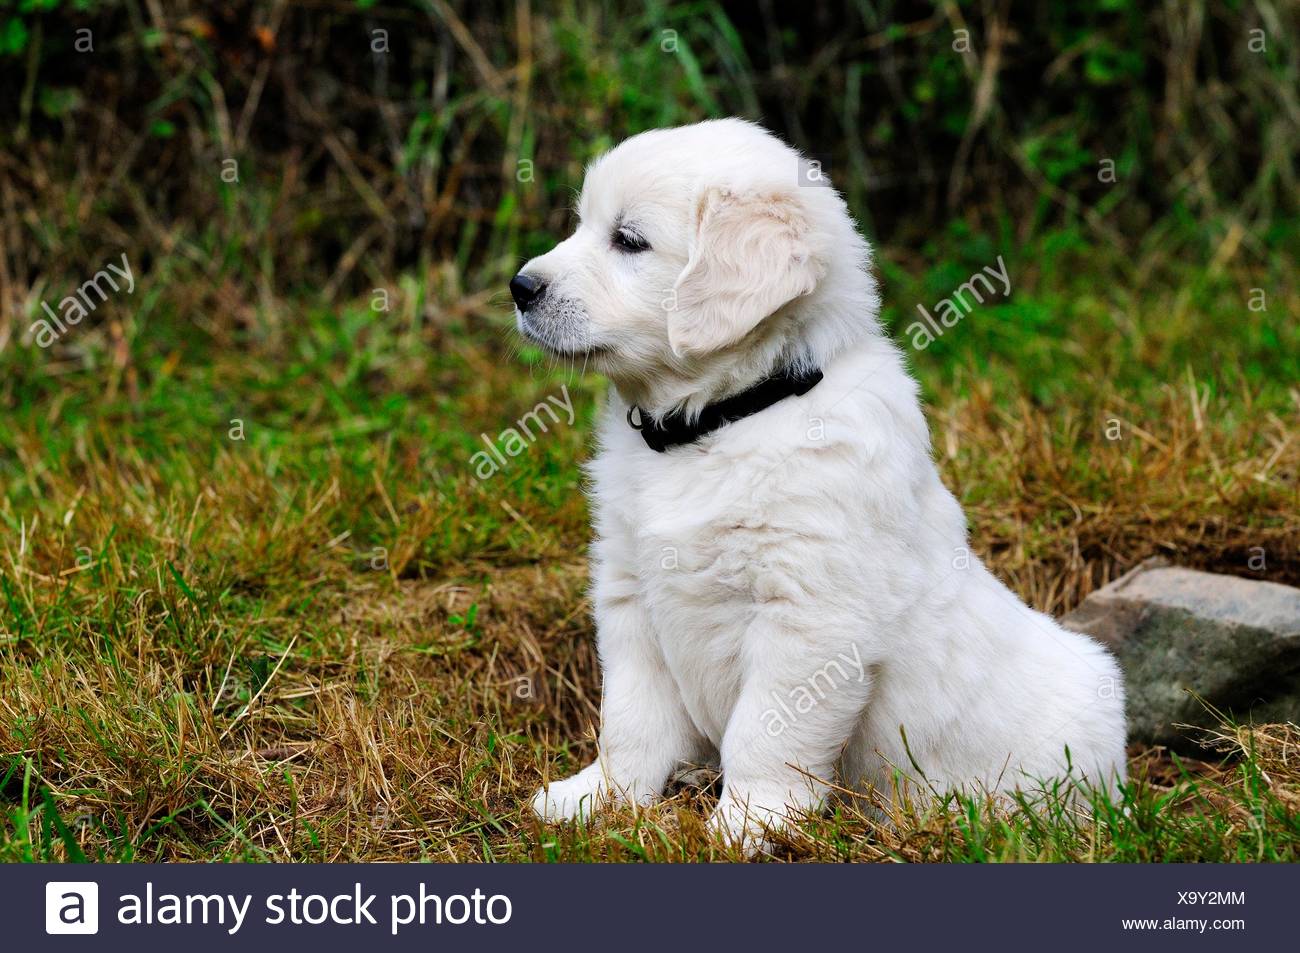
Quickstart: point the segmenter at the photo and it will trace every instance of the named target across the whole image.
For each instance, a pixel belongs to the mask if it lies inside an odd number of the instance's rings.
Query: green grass
[[[602,381],[517,349],[501,295],[468,296],[409,278],[394,282],[393,311],[326,307],[306,297],[261,303],[201,296],[195,276],[170,260],[143,278],[135,296],[47,351],[11,343],[0,363],[0,860],[695,859],[735,856],[703,835],[709,791],[688,791],[643,816],[619,815],[591,828],[543,829],[520,811],[541,777],[566,774],[590,756],[600,694],[584,590],[587,513],[579,474]],[[978,308],[911,363],[924,384],[939,464],[970,514],[975,547],[1030,602],[1055,613],[1150,554],[1244,575],[1252,546],[1269,551],[1267,579],[1300,583],[1299,306],[1291,256],[1270,244],[1210,266],[1150,257],[1129,263],[1064,232],[1024,249],[957,233],[918,256],[881,256],[887,322],[899,339],[918,302],[929,304],[1002,252],[1015,288],[1011,300]],[[779,838],[773,856],[801,860],[1300,860],[1296,735],[1271,727],[1177,763],[1162,752],[1136,749],[1125,810],[1102,810],[1095,825],[1063,809],[1001,813],[964,801],[883,828],[846,808]],[[491,480],[476,482],[469,463],[483,433],[494,435],[561,386],[574,396],[577,425],[557,424]],[[1267,288],[1267,312],[1249,310],[1253,287]]]

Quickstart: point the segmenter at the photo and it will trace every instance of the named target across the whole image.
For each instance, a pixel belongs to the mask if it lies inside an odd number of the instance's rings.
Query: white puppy
[[[651,803],[681,761],[720,759],[724,792],[711,824],[736,839],[820,805],[831,783],[911,797],[955,789],[1002,794],[1066,777],[1108,789],[1125,776],[1125,728],[1120,671],[1104,649],[1026,606],[967,551],[965,516],[936,473],[915,382],[877,322],[878,299],[868,249],[841,200],[795,151],[752,123],[723,120],[637,135],[592,164],[586,176],[575,234],[528,265],[511,282],[521,334],[555,354],[588,359],[613,382],[591,471],[595,517],[590,569],[604,691],[597,760],[583,770],[538,792],[531,805],[546,819],[575,818],[609,801]]]

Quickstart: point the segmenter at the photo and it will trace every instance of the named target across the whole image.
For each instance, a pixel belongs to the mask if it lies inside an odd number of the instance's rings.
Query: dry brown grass
[[[334,483],[305,494],[299,514],[257,518],[261,494],[271,492],[241,461],[222,459],[198,497],[215,496],[241,550],[237,586],[259,588],[261,579],[313,565],[320,580],[311,617],[295,617],[284,599],[257,623],[278,632],[283,650],[266,652],[265,681],[253,692],[234,657],[215,654],[220,623],[186,596],[159,601],[172,586],[159,573],[139,596],[118,606],[127,618],[111,655],[42,649],[31,641],[10,650],[0,705],[0,749],[30,758],[89,850],[122,841],[159,860],[228,857],[377,860],[581,857],[604,860],[727,857],[727,849],[708,843],[702,824],[712,794],[688,788],[644,816],[618,815],[593,831],[545,831],[518,810],[543,775],[568,772],[592,754],[599,690],[581,559],[503,566],[472,558],[449,568],[443,582],[401,578],[399,572],[361,574],[318,548],[334,532],[327,516],[341,492]],[[968,505],[978,549],[1030,601],[1053,612],[1067,609],[1092,589],[1154,552],[1213,569],[1232,569],[1254,545],[1267,547],[1271,577],[1295,581],[1297,532],[1289,513],[1300,448],[1277,418],[1266,418],[1255,432],[1207,439],[1186,399],[1172,392],[1163,439],[1097,447],[1087,464],[1088,487],[1056,444],[1077,425],[1022,408],[1006,413],[975,397],[940,411],[935,426],[947,479],[959,491],[989,479],[987,461],[998,460],[1002,489]],[[1162,751],[1134,749],[1133,769],[1151,797],[1173,793],[1191,776],[1224,790],[1176,798],[1192,814],[1207,799],[1234,820],[1250,808],[1231,795],[1237,763],[1249,753],[1277,800],[1294,809],[1300,793],[1294,725],[1225,730],[1206,753],[1223,763],[1172,762]],[[776,858],[808,860],[949,859],[969,850],[972,835],[959,810],[900,816],[891,827],[847,809],[833,821],[815,820],[777,839]],[[80,504],[121,521],[120,496],[147,476],[147,469],[120,462],[93,470],[93,491]],[[33,607],[52,595],[60,558],[45,549],[27,564],[24,589]],[[165,501],[161,490],[137,517],[145,524],[185,522],[198,500]],[[438,519],[399,493],[396,505],[405,518],[399,538],[424,532]],[[167,616],[188,616],[193,625],[189,651],[167,638]],[[191,541],[169,535],[181,560]],[[1077,842],[1077,860],[1103,848]]]

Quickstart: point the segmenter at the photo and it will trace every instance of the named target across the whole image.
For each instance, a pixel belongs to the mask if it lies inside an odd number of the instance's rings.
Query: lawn
[[[603,381],[577,367],[556,366],[514,338],[498,270],[444,280],[395,279],[388,293],[329,308],[308,294],[252,300],[176,255],[141,269],[130,301],[45,349],[11,341],[0,360],[0,860],[703,860],[735,856],[704,834],[711,784],[687,784],[662,806],[580,827],[544,828],[520,810],[544,777],[565,776],[592,756],[600,693],[586,589],[587,512],[580,471]],[[1152,554],[1202,568],[1300,585],[1300,296],[1293,239],[1228,232],[1202,256],[1120,255],[1074,232],[1057,231],[1030,244],[956,232],[923,249],[880,254],[887,323],[923,382],[936,459],[971,520],[973,548],[1034,607],[1062,614],[1099,586]],[[924,814],[901,812],[887,826],[842,807],[778,837],[767,860],[1300,860],[1300,731],[1293,726],[1228,727],[1177,754],[1134,745],[1124,806],[1099,805],[1095,823],[1067,809],[1005,812],[959,798]],[[905,330],[914,315],[1003,253],[1014,291],[977,308],[923,352],[911,349]],[[575,422],[562,415],[497,473],[478,480],[471,457],[548,396],[571,398]]]

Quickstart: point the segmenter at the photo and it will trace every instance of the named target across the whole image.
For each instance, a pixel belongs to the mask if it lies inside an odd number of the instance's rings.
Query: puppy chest
[[[681,693],[683,703],[701,732],[718,745],[747,676],[749,652],[746,645],[754,618],[770,591],[773,574],[765,570],[766,558],[762,548],[734,531],[708,526],[665,525],[651,521],[643,524],[638,547],[643,600],[655,639]]]

